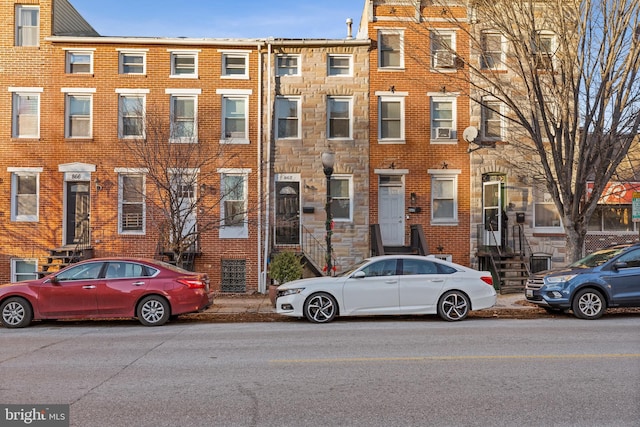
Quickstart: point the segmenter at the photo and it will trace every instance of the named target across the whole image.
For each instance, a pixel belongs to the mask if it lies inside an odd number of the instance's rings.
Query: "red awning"
[[[598,202],[600,204],[632,204],[633,191],[640,191],[640,182],[627,182],[623,183],[619,182],[609,182],[606,186]],[[587,182],[587,191],[589,195],[593,187],[593,182]]]

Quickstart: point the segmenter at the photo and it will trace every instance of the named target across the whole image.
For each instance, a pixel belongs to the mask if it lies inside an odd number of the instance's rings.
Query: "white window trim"
[[[378,144],[406,144],[405,135],[405,126],[406,122],[405,113],[405,97],[408,96],[409,92],[402,92],[378,91],[374,93],[378,98],[378,121],[377,125],[378,131]],[[381,109],[381,104],[384,102],[400,102],[401,111],[400,114],[400,138],[381,138],[382,125],[382,117],[380,113]]]
[[[116,50],[118,53],[118,70],[119,74],[130,75],[146,75],[147,71],[147,55],[148,49],[123,49],[117,48]],[[143,70],[142,73],[125,73],[123,70],[122,56],[127,54],[132,55],[139,55],[143,57],[143,61],[142,66]]]
[[[146,95],[150,91],[147,89],[120,89],[118,88],[114,90],[118,95],[118,135],[119,139],[146,139],[146,128],[145,124],[146,106]],[[132,136],[123,134],[124,125],[123,124],[123,115],[121,114],[122,98],[127,96],[136,97],[142,97],[142,118],[143,122],[142,135],[134,135]]]
[[[65,136],[66,139],[93,139],[93,94],[97,90],[94,88],[61,88],[61,92],[65,94],[65,113],[64,117],[65,123],[64,122]],[[89,116],[90,114],[89,125],[89,136],[78,136],[74,137],[70,136],[69,121],[70,118],[69,113],[69,96],[76,96],[74,95],[83,96],[90,95],[90,109]]]
[[[39,222],[39,217],[40,179],[40,175],[43,171],[42,167],[8,167],[7,172],[11,173],[11,221],[16,222]],[[17,207],[16,203],[17,191],[17,184],[16,177],[19,176],[36,176],[36,215],[17,215]]]
[[[301,76],[301,55],[297,54],[277,54],[275,60],[275,75],[278,77],[286,77]],[[296,66],[296,70],[294,74],[279,74],[278,59],[287,57],[297,58]]]
[[[232,79],[249,80],[249,69],[250,51],[221,50],[217,51],[222,54],[221,57],[221,72],[220,79]],[[225,68],[225,60],[227,57],[242,58],[245,60],[244,73],[242,74],[227,74],[227,70]]]
[[[94,54],[95,48],[63,48],[63,51],[65,51],[65,73],[67,74],[88,75],[92,75],[94,72]],[[89,63],[89,71],[80,73],[72,73],[71,68],[70,55],[73,54],[84,55],[88,55],[90,60]]]
[[[551,40],[551,47],[549,52],[546,51],[542,53],[549,53],[551,57],[551,62],[552,66],[555,66],[556,60],[556,52],[558,48],[558,37],[556,33],[550,30],[541,30],[537,32],[537,37],[549,37]],[[539,51],[538,46],[536,42],[538,40],[532,40],[532,50],[534,57],[535,55],[534,61],[535,60],[534,66],[536,70],[545,71],[546,69],[537,67],[537,57],[540,52]]]
[[[118,176],[118,234],[127,235],[146,235],[146,179],[147,169],[116,169]],[[123,204],[123,175],[137,175],[142,177],[142,230],[123,230],[122,226]]]
[[[44,92],[42,87],[9,87],[8,91],[12,93],[12,130],[11,132],[12,138],[27,139],[39,139],[40,135],[41,98],[40,93]],[[27,95],[32,95],[36,93],[38,98],[37,113],[37,130],[35,135],[27,135],[21,136],[16,132],[17,126],[17,118],[18,118],[16,106],[16,97]]]
[[[249,131],[249,97],[252,93],[252,90],[238,89],[217,89],[216,94],[221,95],[221,134],[219,144],[250,144]],[[245,138],[227,138],[225,134],[225,121],[226,117],[225,104],[225,100],[230,98],[241,99],[245,101]]]
[[[38,47],[40,39],[41,13],[39,5],[17,4],[15,6],[15,18],[14,45],[17,47]],[[37,39],[35,44],[25,44],[19,43],[20,35],[20,27],[19,23],[22,13],[22,11],[27,9],[36,10],[38,11],[37,35]]]
[[[433,182],[440,180],[453,181],[453,204],[454,202],[453,211],[453,218],[434,218],[434,212],[433,208],[434,204],[434,195],[432,190],[430,193],[431,220],[431,225],[457,226],[459,223],[459,205],[458,182],[458,177],[462,171],[458,169],[430,169],[426,172],[431,176],[431,187],[433,190]]]
[[[505,70],[506,54],[507,47],[508,45],[505,38],[503,34],[496,30],[483,30],[481,36],[481,52],[479,60],[480,60],[480,66],[482,70]],[[485,49],[484,43],[486,35],[500,36],[500,62],[496,66],[492,67],[488,67],[484,66],[482,57],[483,57],[485,53]]]
[[[327,54],[327,76],[333,78],[353,77],[353,54]],[[331,71],[332,70],[331,63],[331,58],[347,58],[349,61],[348,74],[332,74]]]
[[[332,180],[339,180],[337,179],[344,180],[348,180],[349,186],[349,197],[348,195],[349,201],[349,218],[336,218],[332,216],[332,220],[335,222],[348,223],[353,222],[354,206],[354,196],[355,198],[354,192],[353,175],[343,174],[333,174],[331,177]]]
[[[174,137],[172,131],[170,131],[169,140],[170,143],[198,143],[198,102],[199,96],[195,94],[191,93],[175,93],[175,92],[171,94],[170,101],[170,127],[173,128],[174,118],[174,98],[189,98],[193,99],[194,105],[194,115],[193,119],[194,123],[194,132],[193,136],[189,137]]]
[[[428,93],[430,100],[430,144],[437,145],[454,145],[458,143],[457,136],[457,98],[458,94],[444,94],[440,93],[436,94],[432,93]],[[450,138],[437,138],[437,127],[434,126],[434,102],[452,102],[452,126],[450,132]]]
[[[276,100],[287,100],[296,102],[297,118],[297,127],[296,136],[292,137],[282,136],[279,133],[279,121],[282,116],[280,115],[280,111],[278,108],[278,102],[276,102],[276,106],[275,129],[276,139],[298,140],[301,139],[302,132],[301,119],[302,110],[301,107],[302,104],[300,96],[277,96]]]
[[[326,106],[327,104],[327,126],[326,131],[327,139],[340,141],[338,140],[347,141],[353,139],[353,124],[354,120],[353,115],[353,97],[347,96],[328,96]],[[330,118],[331,109],[330,111],[331,100],[334,100],[344,102],[344,101],[348,102],[349,122],[349,129],[347,137],[334,137],[330,136]]]
[[[38,259],[36,258],[11,258],[11,282],[14,283],[18,281],[17,275],[18,275],[16,267],[17,262],[21,261],[26,262],[33,262],[35,266],[34,271],[34,279],[38,277],[36,272],[38,271]]]
[[[457,35],[455,30],[451,29],[435,29],[430,31],[430,39],[431,37],[430,46],[431,59],[430,64],[431,70],[440,73],[457,72],[456,61],[457,56],[456,53],[456,43]],[[437,66],[437,56],[435,51],[434,53],[434,34],[439,36],[446,35],[451,35],[451,52],[447,52],[451,54],[451,65],[445,66]]]
[[[389,35],[396,34],[400,36],[400,58],[398,66],[382,66],[382,56],[380,53],[381,51],[378,47],[378,60],[377,67],[379,71],[389,70],[394,71],[404,70],[405,66],[404,53],[404,48],[405,44],[404,39],[404,29],[386,29],[379,28],[377,32],[377,40],[378,46],[381,46],[381,42],[380,40],[382,35]]]
[[[170,78],[183,79],[189,79],[198,78],[198,58],[200,50],[179,50],[169,49],[167,50],[170,54]],[[194,56],[194,72],[191,74],[175,74],[175,58],[178,56]]]
[[[248,212],[242,226],[228,226],[224,225],[225,212],[224,211],[224,194],[220,206],[220,219],[219,238],[224,239],[239,238],[248,239]],[[242,175],[244,178],[244,183],[245,211],[248,211],[248,206],[249,194],[248,190],[249,180],[249,176],[252,171],[250,168],[218,168],[216,173],[220,174],[220,186],[222,186],[225,175]]]
[[[544,200],[545,194],[548,194],[545,190],[538,187],[539,186],[534,186],[533,193],[534,191],[533,198],[532,227],[535,233],[564,234],[564,228],[562,220],[562,216],[558,214],[560,221],[560,225],[555,227],[554,226],[548,227],[536,227],[536,205],[547,205],[552,206],[554,210],[558,211],[557,210],[553,201],[549,195],[549,200]]]
[[[483,98],[483,102],[484,102],[481,106],[481,124],[480,128],[482,141],[505,141],[505,121],[504,117],[505,113],[505,107],[504,103],[500,102],[500,107],[498,112],[500,123],[500,137],[491,137],[486,135],[485,116],[487,108],[484,103],[495,103],[500,101],[494,98]]]

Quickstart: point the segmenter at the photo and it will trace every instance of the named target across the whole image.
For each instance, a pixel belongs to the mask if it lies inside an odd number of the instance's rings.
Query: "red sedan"
[[[206,274],[190,272],[160,261],[136,258],[97,258],[76,263],[41,279],[0,285],[0,312],[2,325],[9,328],[27,327],[32,320],[53,319],[92,319],[126,317],[137,317],[142,324],[148,326],[158,326],[167,322],[171,316],[200,311],[212,305],[212,295],[209,291],[209,280]]]

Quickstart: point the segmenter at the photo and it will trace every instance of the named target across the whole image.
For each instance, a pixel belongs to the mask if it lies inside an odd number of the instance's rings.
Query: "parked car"
[[[576,317],[584,319],[596,319],[601,317],[608,307],[640,307],[640,243],[613,246],[593,253],[563,269],[543,272],[533,275],[528,279],[525,289],[525,296],[528,301],[539,305],[550,313],[571,310]]]
[[[324,323],[332,321],[336,316],[429,314],[438,314],[443,320],[458,321],[467,317],[469,311],[490,308],[497,302],[491,274],[438,259],[434,256],[398,255],[388,255],[368,258],[335,277],[323,277],[297,280],[286,283],[278,287],[276,306],[277,313],[288,316],[303,317],[314,323]]]
[[[164,325],[171,316],[200,311],[212,304],[212,296],[209,292],[209,280],[206,274],[190,272],[160,261],[136,258],[97,258],[75,263],[41,279],[0,285],[0,322],[7,328],[27,327],[33,320],[52,319],[92,319],[126,317],[130,318],[137,317],[142,324],[148,326]]]

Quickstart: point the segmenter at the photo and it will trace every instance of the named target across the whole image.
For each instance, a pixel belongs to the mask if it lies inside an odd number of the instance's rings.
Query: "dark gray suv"
[[[596,319],[602,316],[608,307],[640,307],[640,243],[619,245],[597,251],[563,269],[537,273],[528,279],[525,290],[525,294],[527,301],[537,304],[551,313],[560,312],[571,309],[576,317],[584,319]]]

